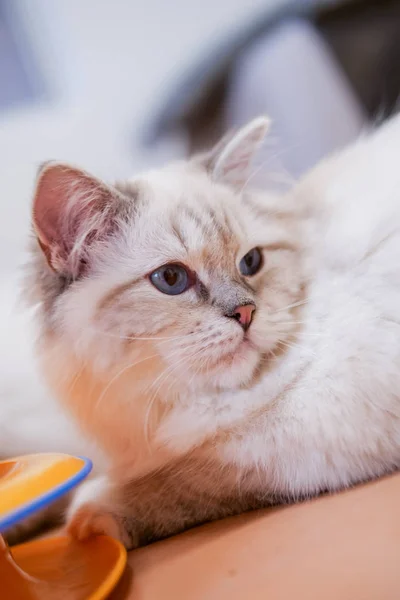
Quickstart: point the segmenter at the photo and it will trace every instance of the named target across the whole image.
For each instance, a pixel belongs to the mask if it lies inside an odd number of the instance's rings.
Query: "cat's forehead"
[[[138,205],[137,220],[133,224],[134,235],[138,235],[155,255],[162,255],[171,260],[183,260],[189,256],[201,262],[221,262],[223,254],[232,250],[231,254],[236,252],[245,236],[240,198],[236,197],[235,192],[227,187],[213,182],[206,172],[187,163],[177,164],[163,169],[147,172],[129,181],[129,185]]]
[[[236,193],[226,186],[213,182],[206,172],[186,162],[174,164],[162,169],[151,171],[132,180],[132,184],[136,189],[138,204],[145,217],[160,222],[166,227],[170,224],[173,228],[186,225],[190,227],[197,226],[205,234],[215,227],[219,228],[223,225],[227,226],[227,220],[234,220],[234,215],[240,211],[241,205],[240,200]]]
[[[206,171],[187,161],[182,161],[171,164],[163,168],[152,170],[136,177],[131,183],[136,186],[142,201],[147,204],[150,210],[174,210],[177,205],[196,203],[200,202],[213,204],[214,206],[227,204],[235,195],[233,191],[226,187],[212,181]]]

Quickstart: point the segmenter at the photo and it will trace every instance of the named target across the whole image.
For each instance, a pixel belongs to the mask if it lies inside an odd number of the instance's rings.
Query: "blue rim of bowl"
[[[92,461],[84,456],[72,457],[83,461],[83,465],[79,471],[64,482],[56,486],[49,491],[9,512],[0,518],[0,534],[4,533],[7,529],[17,524],[21,521],[29,517],[33,514],[43,509],[69,492],[88,476],[92,469]]]

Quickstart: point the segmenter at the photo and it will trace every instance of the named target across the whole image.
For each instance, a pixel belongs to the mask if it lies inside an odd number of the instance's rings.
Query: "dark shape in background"
[[[305,19],[312,23],[327,43],[350,82],[362,106],[373,121],[389,116],[397,109],[400,90],[400,0],[346,0],[327,4],[323,2],[301,3],[297,1],[273,12],[267,10],[228,39],[218,42],[200,62],[182,76],[181,80],[175,84],[145,133],[144,144],[151,145],[160,138],[179,129],[188,130],[191,150],[197,149],[219,137],[223,129],[221,114],[224,106],[230,73],[241,53],[261,36],[267,35],[284,22],[295,18]]]

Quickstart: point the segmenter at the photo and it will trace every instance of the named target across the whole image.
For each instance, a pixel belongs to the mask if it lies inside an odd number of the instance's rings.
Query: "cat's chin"
[[[225,355],[208,371],[207,376],[208,382],[216,388],[229,389],[233,389],[238,388],[244,385],[250,385],[262,358],[260,351],[256,348],[254,344],[246,339],[240,344],[239,348],[232,353]]]

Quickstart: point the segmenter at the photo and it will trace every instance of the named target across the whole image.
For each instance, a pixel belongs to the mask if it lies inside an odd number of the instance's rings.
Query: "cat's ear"
[[[103,239],[110,234],[115,227],[115,206],[118,194],[97,179],[74,167],[62,164],[49,162],[43,165],[39,171],[33,203],[33,227],[42,250],[53,270],[68,278],[75,279],[81,275],[87,267],[90,256],[90,249],[96,241]]]
[[[214,148],[210,153],[203,155],[200,160],[210,174],[213,180],[233,186],[240,189],[245,183],[249,176],[252,161],[254,157],[265,138],[270,126],[270,120],[263,116],[255,119],[240,129],[234,134],[225,136]]]

